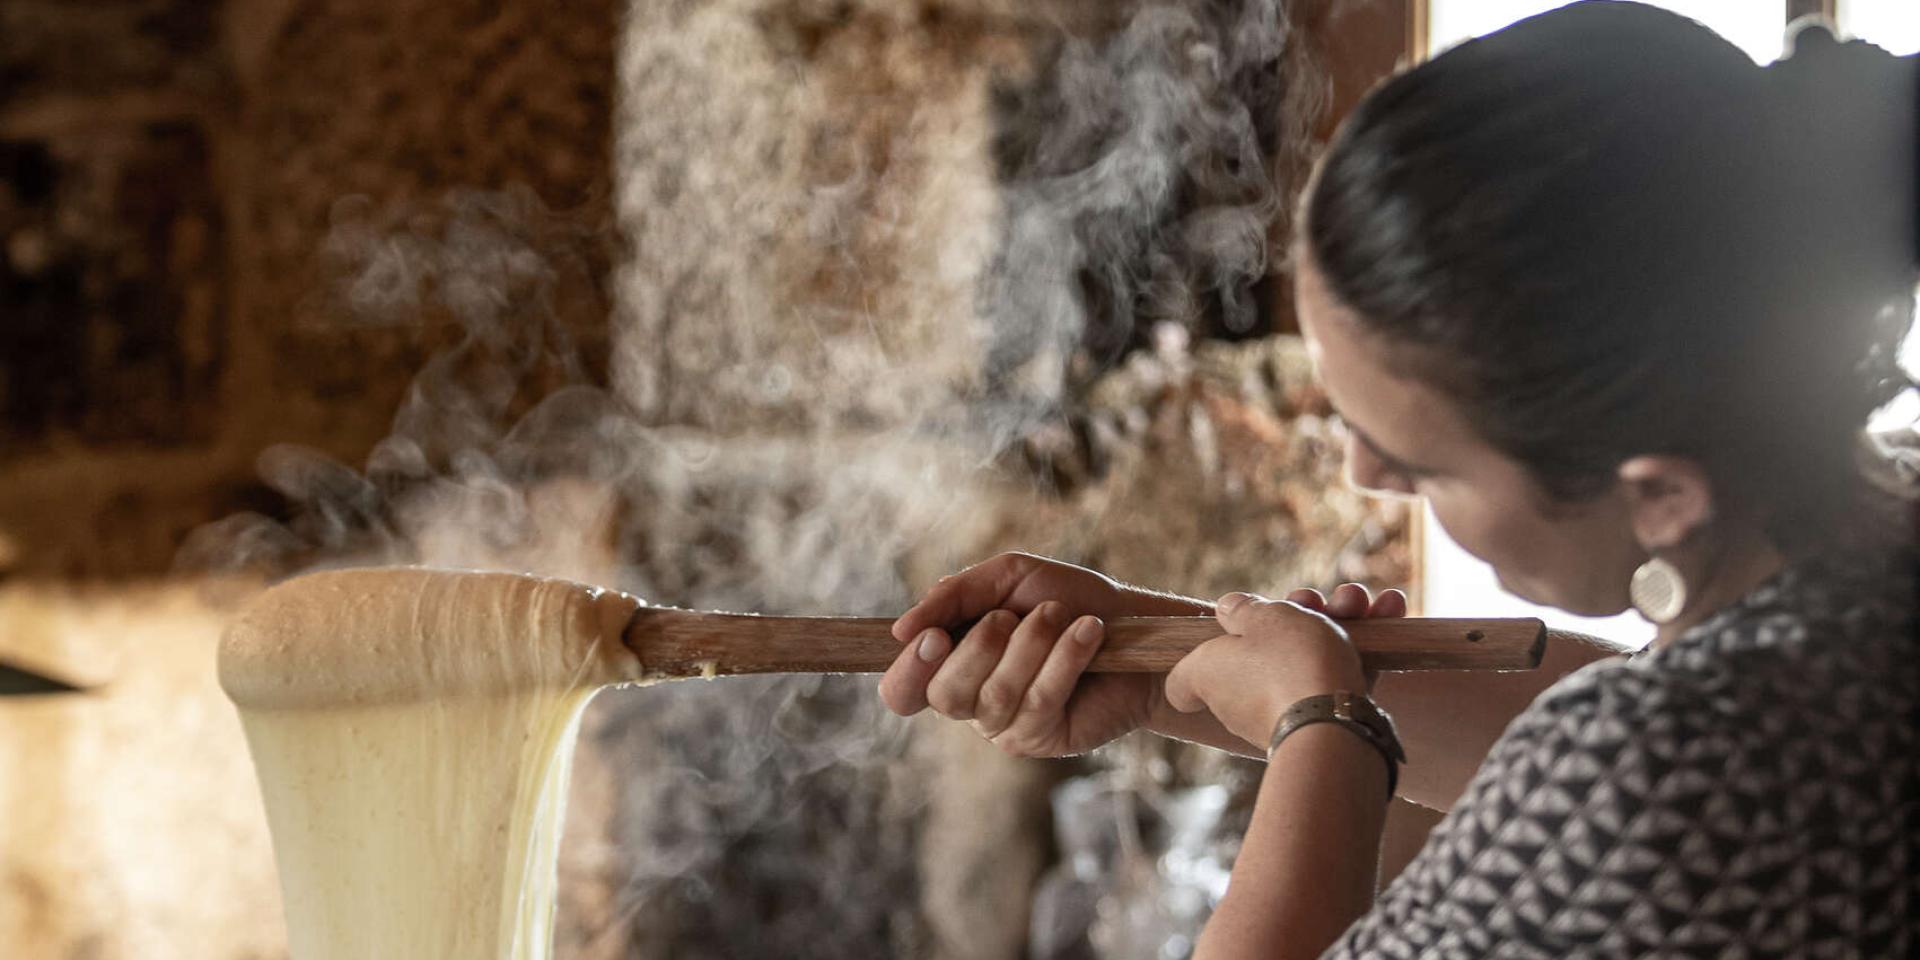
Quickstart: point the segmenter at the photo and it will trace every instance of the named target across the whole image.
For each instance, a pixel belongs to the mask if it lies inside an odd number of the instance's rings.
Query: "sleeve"
[[[1508,728],[1458,802],[1408,868],[1324,956],[1335,959],[1601,956],[1718,956],[1738,944],[1739,927],[1714,924],[1712,907],[1737,912],[1751,905],[1726,896],[1720,880],[1730,858],[1746,848],[1739,834],[1749,825],[1729,810],[1737,793],[1767,792],[1773,780],[1706,709],[1694,710],[1649,672],[1612,666],[1573,675],[1542,696]]]

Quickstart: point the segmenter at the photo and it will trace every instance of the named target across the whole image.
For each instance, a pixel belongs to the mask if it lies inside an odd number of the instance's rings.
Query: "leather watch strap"
[[[1388,764],[1388,795],[1390,800],[1397,785],[1398,766],[1405,761],[1405,754],[1390,717],[1366,696],[1343,690],[1304,698],[1291,706],[1282,715],[1276,725],[1267,749],[1269,758],[1285,738],[1300,728],[1316,723],[1336,723],[1352,731],[1377,749]]]

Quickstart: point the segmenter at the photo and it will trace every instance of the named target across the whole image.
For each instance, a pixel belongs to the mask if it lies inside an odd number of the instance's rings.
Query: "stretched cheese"
[[[220,680],[226,693],[243,710],[271,710],[428,699],[448,695],[515,690],[531,686],[598,686],[640,679],[640,663],[619,637],[641,602],[630,595],[568,581],[509,574],[402,568],[364,568],[313,573],[275,586],[253,600],[228,628],[219,653]]]
[[[583,706],[601,687],[640,678],[640,662],[621,644],[621,630],[640,603],[634,598],[569,582],[503,574],[398,569],[329,571],[292,580],[264,593],[230,627],[220,653],[220,681],[239,708],[266,804],[295,960],[417,958],[542,960],[551,953],[557,851],[575,734]]]

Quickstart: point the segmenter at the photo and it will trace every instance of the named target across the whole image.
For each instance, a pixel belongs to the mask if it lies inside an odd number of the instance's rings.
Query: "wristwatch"
[[[1405,762],[1405,753],[1389,716],[1364,695],[1341,690],[1328,694],[1307,697],[1295,703],[1282,714],[1274,730],[1267,749],[1269,758],[1286,737],[1304,726],[1324,722],[1336,723],[1351,730],[1378,750],[1386,760],[1388,767],[1388,798],[1392,798],[1397,782],[1398,765]]]

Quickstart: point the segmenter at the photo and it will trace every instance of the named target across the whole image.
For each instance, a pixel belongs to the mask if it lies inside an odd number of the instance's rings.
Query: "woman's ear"
[[[1624,461],[1618,471],[1636,538],[1648,551],[1672,548],[1688,540],[1692,534],[1712,521],[1714,514],[1713,491],[1706,472],[1696,461],[1683,457],[1659,455],[1643,455]]]

